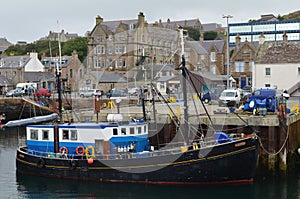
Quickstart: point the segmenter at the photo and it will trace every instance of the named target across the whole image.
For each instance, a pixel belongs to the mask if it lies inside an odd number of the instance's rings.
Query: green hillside
[[[280,20],[300,20],[300,10],[298,11],[297,11],[287,14],[288,15],[278,16],[279,21]]]

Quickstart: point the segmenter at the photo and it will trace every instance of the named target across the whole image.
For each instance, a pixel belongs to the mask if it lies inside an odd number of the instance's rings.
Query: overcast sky
[[[201,23],[218,23],[226,26],[226,20],[221,17],[229,14],[234,17],[228,21],[231,23],[240,22],[246,22],[250,19],[259,19],[262,14],[284,15],[295,11],[300,10],[300,0],[253,0],[249,1],[233,0],[142,0],[67,0],[7,0],[1,1],[0,14],[0,38],[5,37],[9,41],[13,43],[20,41],[32,42],[48,35],[49,31],[53,31],[58,32],[62,29],[70,33],[76,33],[83,37],[87,31],[91,31],[95,25],[95,19],[97,15],[101,16],[106,21],[126,19],[137,19],[138,12],[143,12],[148,23],[152,23],[160,19],[164,22],[169,18],[171,21],[198,18]]]

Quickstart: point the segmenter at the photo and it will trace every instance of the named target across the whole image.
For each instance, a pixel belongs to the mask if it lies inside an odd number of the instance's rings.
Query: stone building
[[[142,65],[147,64],[155,65],[156,64],[173,64],[172,52],[174,52],[178,45],[178,35],[176,31],[152,26],[148,24],[143,13],[139,13],[137,20],[125,20],[104,22],[100,16],[97,16],[96,20],[96,24],[92,31],[88,35],[89,54],[88,55],[88,68],[102,70],[118,71],[121,73],[130,70],[142,69]]]
[[[236,45],[233,49],[232,47],[233,52],[230,59],[230,73],[236,82],[236,86],[239,88],[243,88],[246,86],[252,86],[252,75],[253,65],[256,58],[256,53],[258,50],[259,46],[259,42],[251,42],[251,43],[246,40],[245,42],[240,42],[240,39],[239,34],[236,38]]]
[[[60,30],[62,31],[60,32],[49,31],[49,34],[46,36],[40,39],[41,40],[47,40],[56,41],[60,40],[60,42],[65,42],[71,39],[77,38],[78,36],[78,34],[76,33],[70,33],[64,31],[64,30]]]
[[[61,68],[61,73],[62,87],[63,91],[69,91],[73,92],[78,91],[80,90],[80,86],[79,82],[85,75],[87,73],[85,68],[81,61],[79,60],[78,55],[76,51],[73,51],[72,56],[53,57],[48,57],[42,56],[41,61],[44,66],[46,71],[50,72],[53,76],[55,76],[57,71],[57,67]],[[59,63],[60,58],[61,59],[61,63]]]

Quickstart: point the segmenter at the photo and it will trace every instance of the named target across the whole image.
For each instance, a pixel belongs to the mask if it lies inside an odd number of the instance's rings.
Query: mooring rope
[[[276,155],[277,155],[282,151],[286,144],[288,140],[289,136],[288,130],[287,129],[283,127],[283,129],[284,129],[286,133],[286,137],[284,142],[283,144],[278,151],[274,153],[270,152],[264,147],[260,137],[258,136],[261,148],[263,149],[263,151],[269,155],[275,156]],[[279,120],[280,122],[280,119]]]

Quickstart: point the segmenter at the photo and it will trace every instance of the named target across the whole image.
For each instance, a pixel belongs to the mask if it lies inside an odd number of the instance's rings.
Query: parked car
[[[79,95],[81,98],[88,97],[92,97],[97,96],[102,97],[103,95],[103,91],[99,89],[90,89],[86,90],[81,90],[79,94]]]
[[[45,97],[50,98],[52,94],[51,91],[47,90],[49,89],[43,88],[41,88],[39,89],[33,93],[34,96],[38,98],[43,97]]]
[[[113,89],[107,93],[107,97],[109,98],[112,97],[126,97],[127,93],[126,95],[126,92],[120,89]]]
[[[128,90],[128,95],[131,96],[137,96],[138,94],[139,87],[138,89],[138,87],[134,87]]]
[[[6,93],[6,97],[22,97],[24,94],[21,89],[14,89],[12,90],[11,90]]]
[[[219,97],[221,92],[219,88],[212,88],[212,89],[204,94],[203,95],[201,98],[202,101],[207,104],[208,103],[212,100],[218,100]]]
[[[238,89],[227,89],[222,92],[219,98],[219,106],[226,106],[230,107],[235,106],[239,104],[243,98],[244,93],[242,89],[236,88]]]

